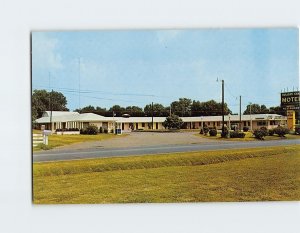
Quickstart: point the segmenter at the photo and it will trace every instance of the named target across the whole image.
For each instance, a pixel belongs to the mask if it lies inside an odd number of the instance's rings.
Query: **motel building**
[[[120,117],[106,117],[92,113],[85,113],[79,114],[78,112],[56,111],[45,111],[41,118],[37,119],[35,123],[37,123],[41,129],[42,125],[49,130],[52,128],[53,132],[57,130],[75,128],[82,129],[87,127],[90,125],[95,125],[99,130],[101,126],[103,130],[110,132],[116,128],[120,129],[124,132],[130,132],[134,130],[147,130],[152,129],[152,117],[132,117],[128,116]],[[246,126],[251,130],[257,129],[263,127],[270,129],[275,128],[279,125],[283,126],[287,126],[287,117],[275,114],[253,114],[251,115],[242,115],[241,118],[242,127]],[[184,123],[182,127],[184,129],[199,129],[205,125],[210,128],[216,127],[218,130],[222,129],[222,116],[199,116],[194,117],[181,117]],[[240,121],[240,115],[226,115],[224,118],[225,125],[232,128],[237,127]],[[153,130],[161,130],[165,129],[162,124],[165,121],[166,117],[153,117]]]

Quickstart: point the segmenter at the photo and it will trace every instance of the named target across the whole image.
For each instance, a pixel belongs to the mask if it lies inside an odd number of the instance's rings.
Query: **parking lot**
[[[71,149],[75,149],[108,148],[114,148],[135,147],[141,147],[159,145],[173,145],[196,144],[209,142],[211,143],[216,141],[211,139],[207,139],[196,136],[197,132],[175,132],[169,133],[147,132],[131,132],[125,136],[115,137],[114,138],[100,141],[96,141],[80,143],[69,145],[54,149],[55,150]]]

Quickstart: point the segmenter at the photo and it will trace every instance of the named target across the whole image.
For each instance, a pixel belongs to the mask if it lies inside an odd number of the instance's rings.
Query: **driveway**
[[[207,143],[217,143],[217,140],[207,139],[194,135],[198,132],[176,132],[168,133],[136,132],[132,132],[127,135],[100,141],[87,142],[68,145],[62,147],[56,148],[51,151],[60,150],[58,151],[66,150],[70,150],[70,149],[74,150],[78,149],[78,150],[98,148],[125,148],[154,146],[169,145],[183,145]]]

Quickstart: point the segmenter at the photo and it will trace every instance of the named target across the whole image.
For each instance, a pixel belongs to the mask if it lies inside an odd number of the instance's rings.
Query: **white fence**
[[[42,134],[33,134],[33,147],[37,146],[39,144],[43,144],[48,145],[48,135]]]
[[[44,138],[42,134],[33,134],[33,147],[37,146],[39,144],[44,143]]]

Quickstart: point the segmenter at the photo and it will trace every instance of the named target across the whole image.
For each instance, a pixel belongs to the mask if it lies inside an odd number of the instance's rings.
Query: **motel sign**
[[[281,106],[286,109],[289,110],[297,110],[299,109],[300,99],[299,97],[300,93],[299,91],[295,91],[293,92],[289,92],[281,93]]]

